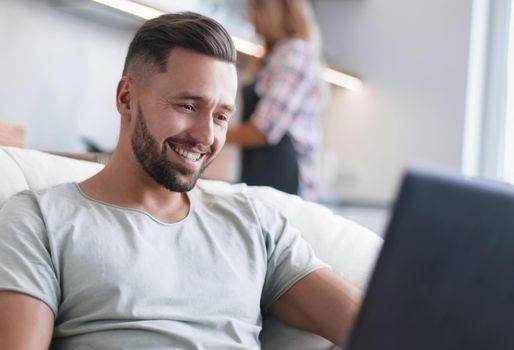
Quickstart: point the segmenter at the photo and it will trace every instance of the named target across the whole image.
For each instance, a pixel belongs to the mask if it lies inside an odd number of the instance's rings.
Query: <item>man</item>
[[[336,343],[342,343],[350,327],[360,299],[360,292],[333,273],[313,255],[312,250],[277,212],[258,201],[247,198],[243,192],[228,196],[218,196],[195,186],[197,179],[224,144],[228,122],[233,112],[237,83],[235,65],[236,53],[228,33],[216,22],[195,13],[169,14],[146,22],[137,32],[129,48],[122,77],[117,88],[117,107],[121,117],[119,142],[110,162],[95,176],[79,184],[65,184],[41,191],[20,193],[5,204],[0,213],[0,349],[119,349],[258,349],[262,311],[269,311],[290,324],[319,334]]]

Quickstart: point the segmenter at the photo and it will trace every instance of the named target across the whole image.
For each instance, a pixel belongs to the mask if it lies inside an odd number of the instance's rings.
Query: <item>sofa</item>
[[[297,196],[286,194],[268,187],[237,185],[211,180],[199,180],[198,185],[220,193],[226,193],[234,190],[235,186],[244,186],[248,194],[274,206],[284,214],[291,222],[299,228],[303,236],[312,246],[318,256],[332,267],[334,271],[361,288],[365,288],[382,243],[381,238],[372,232],[356,223],[336,215],[329,209],[321,205],[303,200]],[[103,165],[96,163],[62,157],[33,150],[0,146],[0,206],[12,195],[22,190],[43,188],[65,182],[80,181],[98,172]],[[263,349],[298,350],[337,349],[334,345],[322,338],[285,325],[270,315],[265,315],[261,340]]]

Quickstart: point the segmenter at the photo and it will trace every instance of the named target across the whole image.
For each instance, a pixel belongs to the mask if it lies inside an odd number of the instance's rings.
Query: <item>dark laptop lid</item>
[[[364,302],[348,344],[346,350],[443,350],[514,349],[514,187],[506,184],[480,182],[463,178],[420,171],[409,171],[405,177],[388,228],[385,241],[372,277]]]

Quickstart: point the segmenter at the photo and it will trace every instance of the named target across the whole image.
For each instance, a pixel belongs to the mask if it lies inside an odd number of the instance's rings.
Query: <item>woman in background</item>
[[[243,87],[243,112],[241,124],[229,129],[226,141],[243,147],[241,180],[250,185],[263,185],[270,186],[289,193],[298,194],[307,199],[316,199],[316,183],[313,159],[314,152],[320,144],[320,118],[319,114],[321,93],[320,68],[320,49],[318,33],[309,3],[303,0],[249,0],[249,12],[257,33],[263,38],[265,46],[265,57],[250,62],[247,73],[251,78],[250,83]]]

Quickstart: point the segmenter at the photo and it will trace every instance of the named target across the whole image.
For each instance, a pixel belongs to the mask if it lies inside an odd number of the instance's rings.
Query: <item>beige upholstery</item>
[[[319,257],[331,265],[334,270],[351,282],[363,287],[366,283],[382,242],[378,236],[361,226],[334,214],[328,209],[320,205],[305,201],[296,196],[286,194],[267,187],[245,187],[249,194],[275,206],[299,228],[306,240],[310,242]],[[0,205],[9,197],[21,190],[29,188],[38,189],[69,181],[80,181],[94,174],[102,168],[100,164],[60,157],[31,150],[6,147],[0,147]],[[333,348],[330,343],[319,337],[288,327],[272,317],[266,317],[261,338],[263,349],[297,350],[306,349],[312,350]],[[208,180],[201,180],[198,185],[220,193],[226,193],[234,190],[234,186],[243,186]]]

